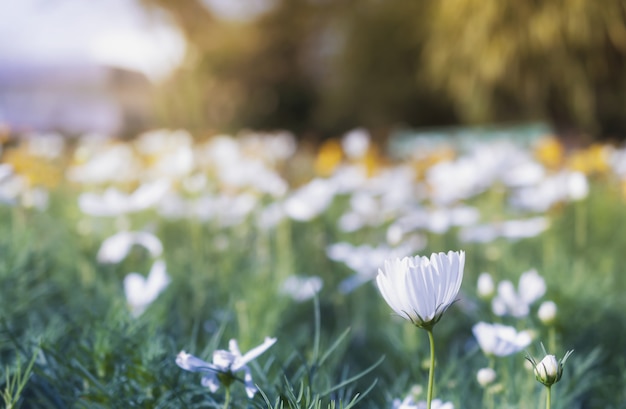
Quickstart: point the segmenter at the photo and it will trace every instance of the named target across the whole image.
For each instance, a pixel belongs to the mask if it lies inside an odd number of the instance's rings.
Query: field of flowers
[[[529,409],[545,407],[549,389],[552,408],[626,408],[626,276],[623,259],[626,248],[626,149],[605,144],[573,149],[548,136],[529,142],[504,139],[484,141],[417,139],[398,156],[373,143],[366,131],[358,129],[315,148],[298,143],[290,133],[244,133],[232,136],[193,137],[185,131],[154,130],[125,141],[91,135],[73,140],[50,134],[0,140],[0,390],[6,408],[427,408],[431,367],[435,369],[432,409],[514,408]],[[448,292],[449,309],[437,301],[437,324],[403,310],[402,283],[379,288],[385,269],[402,269],[400,257],[433,255],[461,265],[461,290]],[[548,389],[535,378],[550,377],[551,363],[543,356],[567,357],[560,380]],[[435,353],[431,362],[430,342],[434,337]]]

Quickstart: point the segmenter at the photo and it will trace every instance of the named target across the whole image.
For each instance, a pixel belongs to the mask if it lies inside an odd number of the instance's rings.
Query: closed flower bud
[[[547,387],[551,387],[555,383],[559,381],[563,372],[563,366],[573,351],[568,351],[560,361],[553,355],[546,354],[542,360],[538,363],[532,357],[528,356],[526,359],[533,364],[536,379]]]
[[[546,355],[539,364],[535,365],[535,374],[537,379],[542,383],[547,386],[549,386],[555,383],[559,380],[562,373],[562,369],[559,363],[554,355]]]
[[[495,290],[495,285],[493,279],[489,273],[484,272],[480,274],[478,279],[477,286],[477,292],[479,297],[483,299],[488,300],[492,298],[494,294]]]
[[[489,385],[495,381],[496,377],[496,371],[491,368],[481,368],[477,373],[477,380],[481,387],[485,387]]]
[[[546,325],[550,325],[554,323],[556,317],[557,311],[557,307],[555,303],[551,301],[544,301],[540,306],[538,312],[538,316],[541,322]]]

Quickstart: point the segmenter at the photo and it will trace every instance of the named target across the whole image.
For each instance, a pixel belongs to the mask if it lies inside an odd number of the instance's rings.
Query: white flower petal
[[[238,357],[235,362],[232,366],[232,370],[236,371],[241,368],[254,359],[259,356],[272,346],[278,340],[275,338],[266,337],[262,344],[252,349],[242,356]]]
[[[459,290],[462,281],[464,265],[464,252],[450,252],[448,253],[433,253],[430,258],[424,256],[406,257],[402,259],[397,258],[385,261],[383,269],[379,269],[377,281],[380,292],[387,303],[395,312],[419,326],[433,326],[449,306],[454,302]]]

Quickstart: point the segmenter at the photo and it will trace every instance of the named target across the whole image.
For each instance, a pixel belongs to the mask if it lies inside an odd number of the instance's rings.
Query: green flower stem
[[[431,405],[433,394],[434,379],[435,359],[435,346],[433,333],[432,329],[427,329],[428,334],[430,343],[430,360],[429,375],[427,397],[427,409],[431,409]]]
[[[550,409],[551,407],[551,386],[546,386],[547,390],[546,401],[546,409]]]
[[[231,394],[230,391],[230,387],[226,387],[225,390],[226,390],[225,397],[224,405],[224,409],[228,409],[230,405]]]

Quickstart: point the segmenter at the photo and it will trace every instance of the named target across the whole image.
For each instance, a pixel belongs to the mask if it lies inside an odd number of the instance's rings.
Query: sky
[[[0,2],[0,64],[101,64],[130,69],[144,73],[150,79],[157,82],[165,77],[182,61],[186,49],[184,35],[162,14],[141,8],[136,0],[9,0]]]

